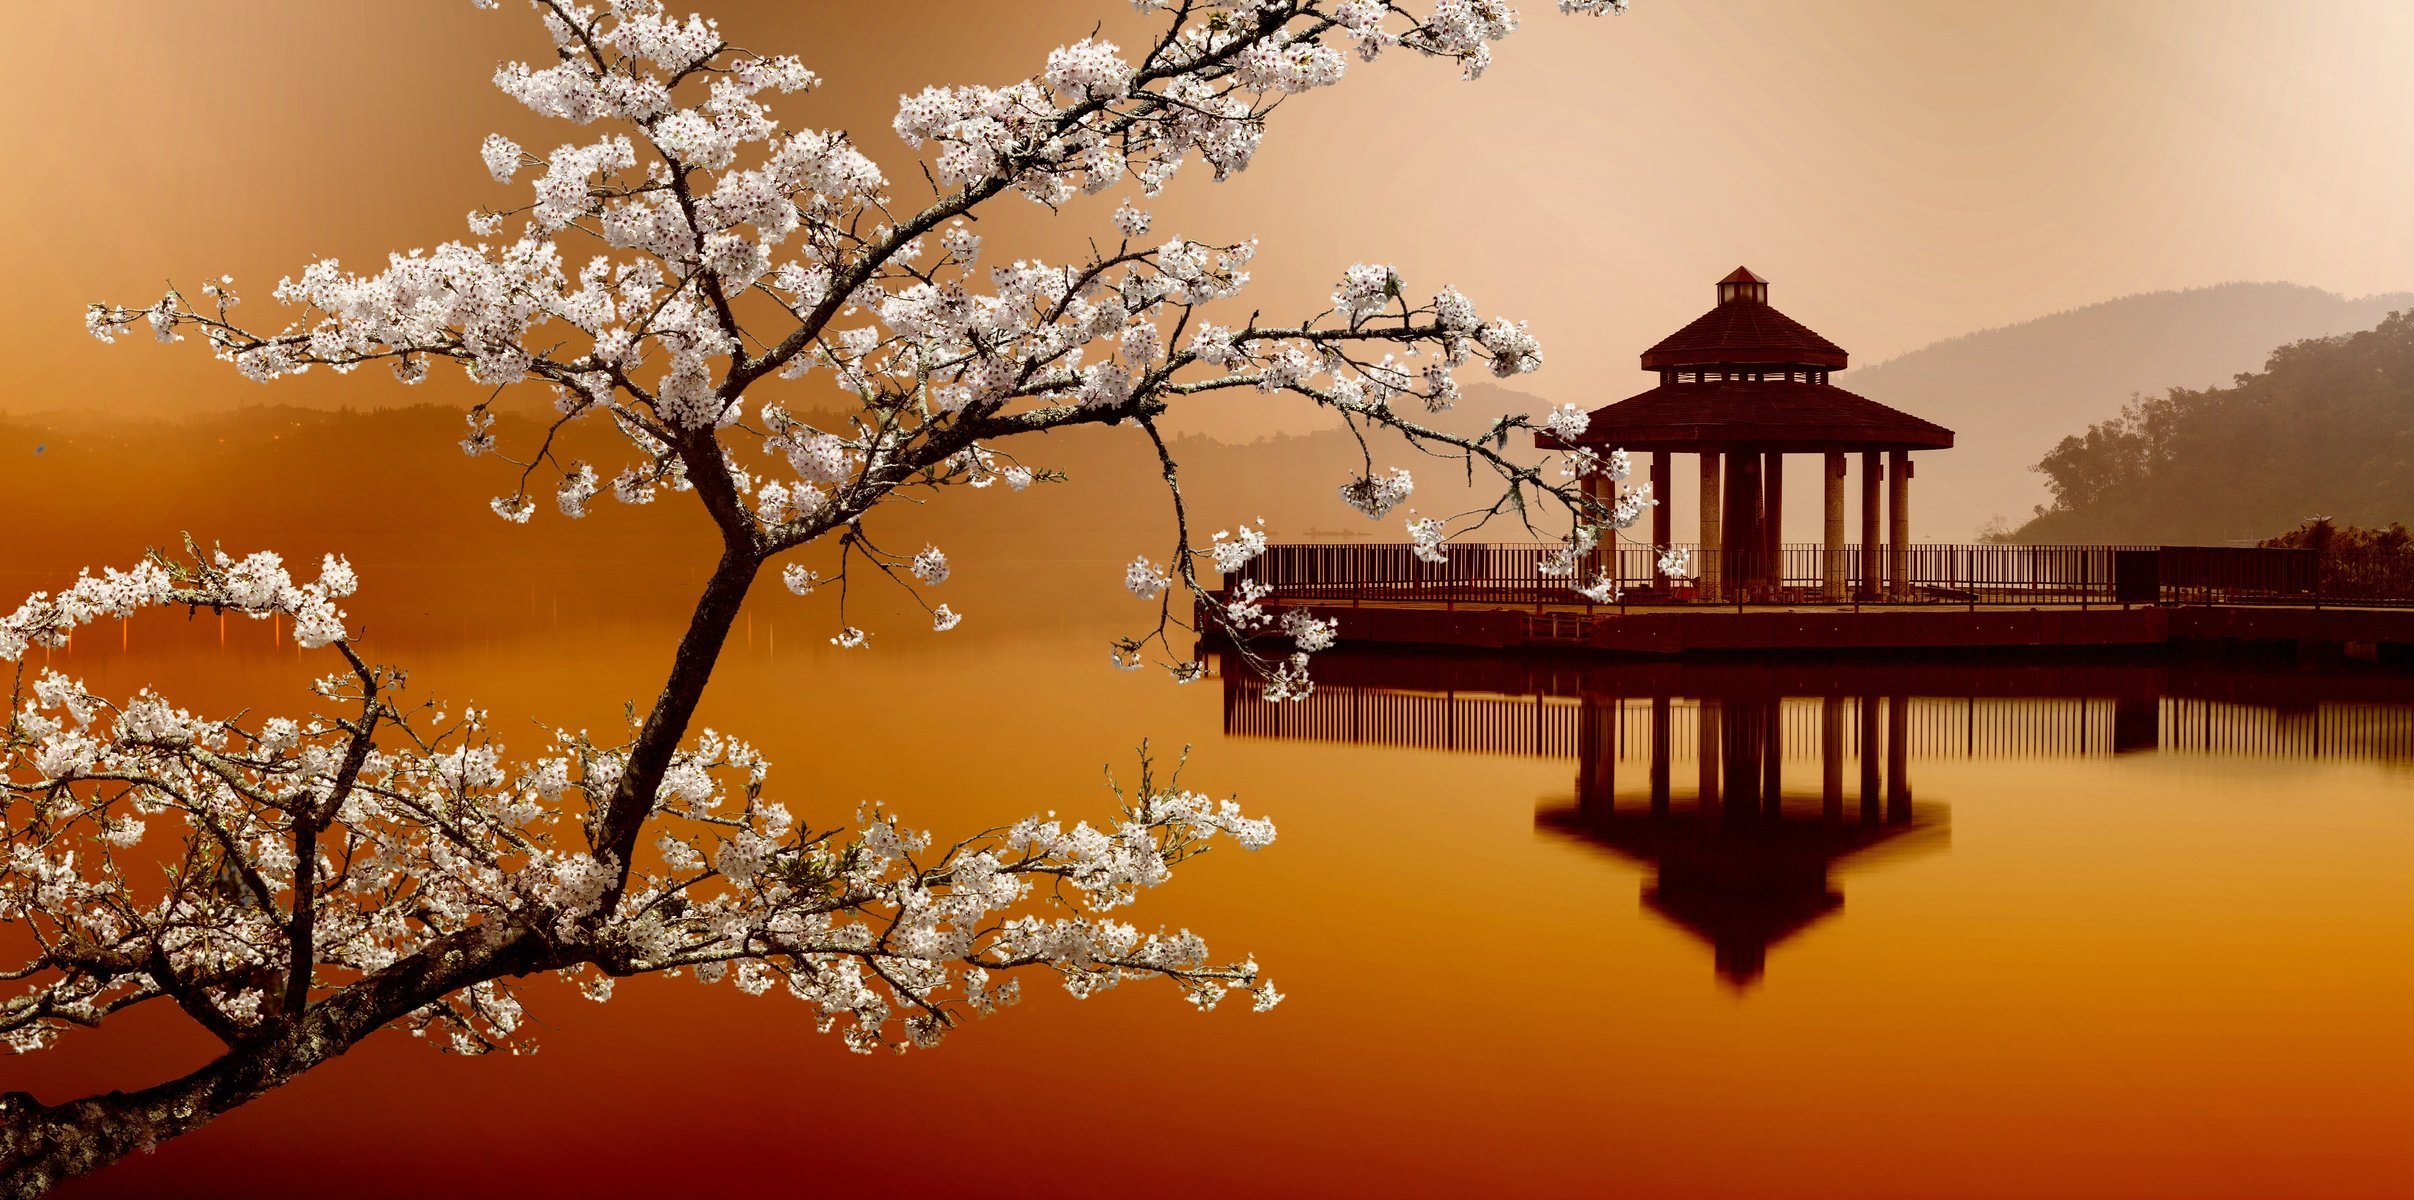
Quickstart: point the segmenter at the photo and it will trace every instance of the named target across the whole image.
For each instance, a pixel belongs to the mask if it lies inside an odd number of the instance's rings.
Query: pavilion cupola
[[[1753,303],[1766,304],[1768,299],[1768,283],[1745,267],[1740,267],[1719,281],[1717,286],[1718,300],[1721,305],[1735,303]]]
[[[1768,303],[1769,281],[1741,266],[1717,282],[1717,305],[1641,354],[1641,367],[1659,374],[1665,383],[1743,382],[1827,382],[1829,372],[1845,369],[1849,359],[1843,348],[1776,309]]]

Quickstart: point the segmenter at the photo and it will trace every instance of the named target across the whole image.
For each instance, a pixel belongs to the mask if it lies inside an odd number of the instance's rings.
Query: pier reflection
[[[1709,944],[1718,976],[1739,988],[1762,977],[1770,948],[1842,908],[1836,872],[1947,845],[1948,806],[1916,792],[1914,767],[1941,759],[2072,758],[2147,752],[2414,763],[2414,690],[2403,675],[2120,664],[1997,665],[1788,661],[1784,663],[1566,662],[1541,657],[1361,650],[1320,655],[1315,693],[1302,702],[1270,703],[1248,671],[1221,669],[1226,734],[1574,759],[1573,797],[1540,806],[1536,828],[1651,868],[1644,907]]]

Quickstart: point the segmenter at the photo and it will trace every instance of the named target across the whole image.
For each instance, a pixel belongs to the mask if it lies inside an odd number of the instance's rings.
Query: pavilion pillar
[[[1840,824],[1842,819],[1843,773],[1843,699],[1839,694],[1822,697],[1820,729],[1822,777],[1821,790],[1823,819],[1830,824]],[[1831,460],[1840,456],[1830,455]]]
[[[1763,734],[1755,704],[1738,696],[1724,701],[1720,710],[1724,753],[1723,804],[1726,815],[1744,818],[1755,816],[1760,808],[1762,777],[1761,763],[1755,751]]]
[[[1873,451],[1863,452],[1863,470],[1860,507],[1861,521],[1860,556],[1861,560],[1859,596],[1864,599],[1875,600],[1882,597],[1880,569],[1881,536],[1880,527],[1881,508],[1880,487],[1884,475],[1880,455]]]
[[[1717,602],[1723,598],[1722,587],[1723,566],[1721,548],[1721,464],[1719,451],[1705,451],[1700,454],[1700,482],[1698,547],[1702,560],[1698,567],[1699,578],[1698,597],[1704,601]]]
[[[1605,572],[1613,578],[1613,596],[1623,592],[1623,584],[1617,536],[1614,530],[1606,533],[1601,543],[1588,553],[1579,582],[1588,585]],[[1590,496],[1605,512],[1615,507],[1618,485],[1604,473],[1588,476],[1586,482]]]
[[[1880,737],[1878,720],[1877,699],[1873,694],[1863,693],[1856,698],[1857,735],[1859,772],[1860,824],[1877,825],[1881,812],[1880,785]]]
[[[1757,598],[1757,586],[1762,577],[1760,521],[1762,455],[1753,451],[1737,451],[1727,454],[1726,493],[1723,510],[1725,525],[1723,540],[1728,565],[1723,579],[1730,596],[1740,600]]]
[[[1909,485],[1911,472],[1908,451],[1891,451],[1889,487],[1889,575],[1894,599],[1908,599],[1911,594],[1909,575]]]
[[[1761,505],[1763,536],[1761,543],[1763,550],[1764,572],[1772,591],[1782,592],[1785,580],[1782,518],[1783,496],[1783,455],[1780,451],[1772,450],[1766,453]]]
[[[1832,604],[1846,600],[1846,571],[1844,499],[1845,454],[1831,451],[1824,456],[1824,549],[1821,573],[1823,599]]]
[[[1761,740],[1762,760],[1762,809],[1764,814],[1772,819],[1781,817],[1782,778],[1782,698],[1772,697],[1766,701],[1761,719],[1763,734]]]
[[[1656,565],[1658,555],[1673,545],[1672,468],[1673,452],[1663,450],[1653,452],[1649,472],[1649,480],[1652,496],[1657,503],[1651,510],[1654,565],[1652,569],[1655,584],[1665,590],[1669,582]]]
[[[1704,819],[1716,816],[1721,806],[1720,783],[1722,714],[1719,701],[1704,696],[1697,703],[1697,753],[1698,777],[1697,806]]]
[[[1889,823],[1906,823],[1912,816],[1912,798],[1908,778],[1909,696],[1897,692],[1887,699],[1886,794],[1887,819]]]
[[[1621,710],[1617,701],[1611,699],[1605,706],[1602,698],[1588,692],[1584,697],[1579,712],[1579,736],[1578,805],[1581,812],[1597,818],[1607,818],[1614,810],[1617,719]]]
[[[1656,815],[1666,815],[1670,802],[1671,698],[1664,693],[1652,697],[1650,740],[1651,763],[1649,781],[1651,810]]]

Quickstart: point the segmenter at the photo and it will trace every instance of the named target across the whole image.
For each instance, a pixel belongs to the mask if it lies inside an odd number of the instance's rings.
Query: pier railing
[[[1909,603],[2072,605],[2129,603],[2414,605],[2414,553],[2332,558],[2310,549],[2109,545],[1921,544],[1905,546],[1898,579],[1891,547],[1866,556],[1858,544],[1844,546],[1838,586],[1828,586],[1829,553],[1823,544],[1787,544],[1777,551],[1711,550],[1680,544],[1691,560],[1684,577],[1657,574],[1658,550],[1643,545],[1604,547],[1587,556],[1575,576],[1544,574],[1556,548],[1547,544],[1470,543],[1445,546],[1441,563],[1423,561],[1404,544],[1284,544],[1271,546],[1233,579],[1255,579],[1294,599],[1531,605],[1589,604],[1574,588],[1606,575],[1616,583],[1621,605],[1702,603],[1710,598],[1703,579],[1716,572],[1721,604]]]
[[[1873,694],[1844,697],[1840,705],[1904,705],[1906,746],[1915,758],[2072,758],[2136,750],[2406,764],[2414,761],[2414,708],[2393,704],[2321,702],[2298,709],[2180,697],[1898,696],[1889,701]],[[1228,736],[1349,743],[1570,759],[1589,752],[1609,758],[1648,759],[1653,753],[1696,762],[1702,727],[1719,723],[1721,709],[1694,696],[1669,700],[1593,695],[1562,697],[1474,692],[1417,691],[1324,684],[1303,700],[1267,702],[1262,679],[1245,673],[1226,676],[1222,726]],[[1784,760],[1817,762],[1823,752],[1822,699],[1789,696],[1762,713],[1775,718],[1771,743]],[[1861,732],[1874,726],[1847,719],[1837,748],[1848,757],[1862,754]]]

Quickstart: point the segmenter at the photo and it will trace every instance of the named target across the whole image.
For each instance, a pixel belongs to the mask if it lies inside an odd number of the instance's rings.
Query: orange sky
[[[1600,401],[1638,387],[1633,354],[1709,305],[1711,280],[1741,261],[1775,280],[1775,302],[1871,363],[1939,338],[2131,292],[2244,279],[2286,279],[2355,294],[2414,286],[2414,71],[2414,7],[2374,0],[2094,0],[2013,4],[1644,0],[1619,20],[1562,19],[1537,0],[1486,81],[1457,85],[1441,65],[1397,57],[1287,107],[1252,171],[1222,187],[1189,172],[1157,211],[1160,232],[1264,238],[1253,299],[1275,313],[1314,309],[1351,261],[1393,260],[1417,290],[1454,282],[1486,308],[1532,318],[1551,356],[1544,374],[1521,383],[1552,398]],[[0,333],[15,369],[0,410],[119,406],[142,414],[268,400],[370,404],[458,395],[320,378],[260,391],[188,348],[100,347],[79,330],[86,300],[148,301],[169,276],[190,285],[225,270],[249,287],[251,318],[268,316],[267,287],[317,253],[373,263],[386,250],[462,236],[461,213],[513,196],[484,178],[475,143],[498,128],[539,149],[576,132],[530,118],[485,83],[496,60],[544,51],[543,37],[516,7],[484,14],[457,0],[378,6],[247,0],[236,20],[219,6],[46,5],[14,18],[24,53],[0,81],[13,121],[0,138],[18,172],[0,228]],[[789,124],[852,128],[910,198],[919,176],[887,125],[898,92],[930,82],[1004,82],[1103,20],[1111,36],[1136,20],[1121,1],[886,0],[879,5],[715,3],[732,39],[756,49],[797,51],[827,79],[819,95],[781,110]],[[992,228],[991,254],[1045,251],[1113,207],[1112,197],[1047,230],[1028,212]],[[1263,427],[1272,410],[1242,408],[1222,418],[1233,431]]]

